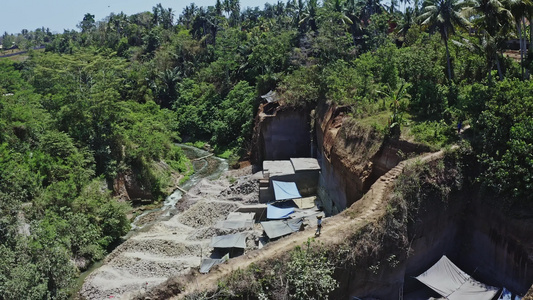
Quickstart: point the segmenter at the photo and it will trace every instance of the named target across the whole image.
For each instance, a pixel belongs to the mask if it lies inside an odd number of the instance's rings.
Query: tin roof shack
[[[320,167],[317,160],[314,158],[292,158],[289,160],[263,161],[263,178],[265,179],[260,180],[260,194],[259,196],[260,202],[265,203],[275,201],[275,196],[272,181],[295,182],[302,197],[312,196],[317,194],[317,190],[320,171]]]
[[[211,258],[220,258],[229,253],[229,257],[232,258],[243,254],[246,247],[246,243],[247,233],[240,233],[232,234],[212,237],[211,242],[209,246],[214,248]]]

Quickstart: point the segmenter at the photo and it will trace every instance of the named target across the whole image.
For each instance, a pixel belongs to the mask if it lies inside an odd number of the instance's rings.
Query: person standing
[[[318,216],[316,217],[317,219],[317,229],[315,233],[315,236],[320,236],[322,225],[322,216]]]

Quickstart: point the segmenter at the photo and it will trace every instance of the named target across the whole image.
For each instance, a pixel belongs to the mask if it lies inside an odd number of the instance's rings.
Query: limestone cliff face
[[[276,103],[268,103],[260,106],[258,114],[256,118],[255,124],[253,141],[254,145],[252,152],[252,164],[261,165],[264,160],[286,160],[292,157],[311,157],[311,124],[310,110],[303,108],[299,108],[280,106]]]
[[[128,169],[118,174],[112,183],[113,195],[121,201],[147,201],[154,200],[154,196],[152,192],[152,183],[149,178],[143,177],[137,172],[131,169]],[[169,194],[179,185],[179,181],[184,177],[163,161],[151,162],[151,169],[156,173],[163,174],[168,174],[169,179],[168,186],[162,186],[162,192],[165,194]]]
[[[412,277],[419,275],[445,254],[462,269],[485,283],[500,287],[504,286],[518,293],[525,293],[533,282],[533,218],[514,219],[498,205],[493,205],[478,197],[479,193],[470,187],[451,194],[447,202],[427,200],[414,217],[408,229],[409,251],[400,258],[395,268],[382,265],[380,269],[372,271],[364,268],[337,270],[335,276],[341,283],[339,290],[334,293],[339,299],[348,296],[365,296],[386,299],[396,298],[399,293],[414,291],[423,286]],[[401,140],[388,139],[374,129],[359,124],[349,116],[349,108],[322,103],[314,110],[299,110],[271,104],[262,107],[255,127],[255,165],[266,159],[286,159],[290,157],[316,156],[321,166],[321,176],[319,186],[319,195],[323,202],[326,212],[333,215],[351,206],[360,199],[380,177],[399,164],[405,157],[431,151],[426,147]],[[287,143],[292,143],[292,147],[284,147]]]
[[[149,187],[144,187],[139,181],[131,170],[128,170],[117,175],[117,176],[113,182],[113,190],[116,197],[122,201],[128,201],[144,199],[152,199],[153,197]]]
[[[321,198],[326,199],[325,208],[329,214],[334,214],[345,209],[362,197],[374,181],[398,164],[403,158],[400,153],[407,155],[414,153],[418,154],[430,150],[426,147],[399,140],[383,139],[383,135],[372,128],[359,125],[355,120],[347,115],[350,108],[323,103],[314,110],[307,108],[297,108],[282,106],[276,103],[268,103],[260,106],[257,118],[255,123],[252,156],[252,163],[260,167],[263,160],[282,160],[294,157],[317,157],[322,167],[321,186]]]
[[[428,152],[430,148],[400,140],[384,138],[383,134],[372,128],[359,125],[353,118],[347,116],[350,107],[323,104],[317,108],[316,129],[316,138],[319,150],[318,157],[321,164],[323,185],[327,187],[324,197],[332,200],[334,213],[350,206],[364,194],[376,180],[398,164],[403,158],[401,154],[407,155]]]

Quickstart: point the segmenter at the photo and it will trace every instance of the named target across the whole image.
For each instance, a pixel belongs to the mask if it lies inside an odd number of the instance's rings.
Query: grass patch
[[[435,149],[439,149],[458,140],[455,127],[447,124],[442,120],[440,121],[426,121],[418,123],[408,123],[408,125],[403,127],[402,133],[407,140],[412,140],[429,146]]]
[[[390,117],[391,113],[387,111],[383,111],[375,115],[366,117],[359,120],[358,121],[361,125],[367,127],[371,127],[380,132],[385,132],[388,130]]]
[[[201,141],[196,141],[194,142],[189,142],[185,143],[185,145],[190,146],[201,149],[205,149],[205,147],[207,144],[207,142]]]

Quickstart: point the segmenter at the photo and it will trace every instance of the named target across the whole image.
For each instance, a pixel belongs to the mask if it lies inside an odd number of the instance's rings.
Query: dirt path
[[[368,224],[377,220],[382,216],[385,210],[383,203],[386,202],[388,193],[392,188],[392,184],[401,173],[406,165],[418,160],[425,161],[430,161],[442,157],[443,151],[428,154],[402,162],[378,179],[362,199],[353,204],[350,208],[338,215],[328,218],[323,221],[323,226],[321,236],[317,239],[326,244],[337,244],[342,242],[347,235]],[[306,230],[292,234],[277,241],[269,243],[263,249],[251,251],[242,256],[229,260],[227,264],[220,265],[212,270],[209,274],[196,277],[195,281],[188,284],[180,295],[174,299],[180,299],[195,291],[204,291],[214,288],[221,279],[228,276],[233,271],[246,268],[252,263],[256,263],[260,261],[272,258],[292,250],[296,246],[304,244],[310,237],[314,237],[314,232],[315,228],[309,226]],[[358,216],[354,218],[350,217],[349,214]]]

